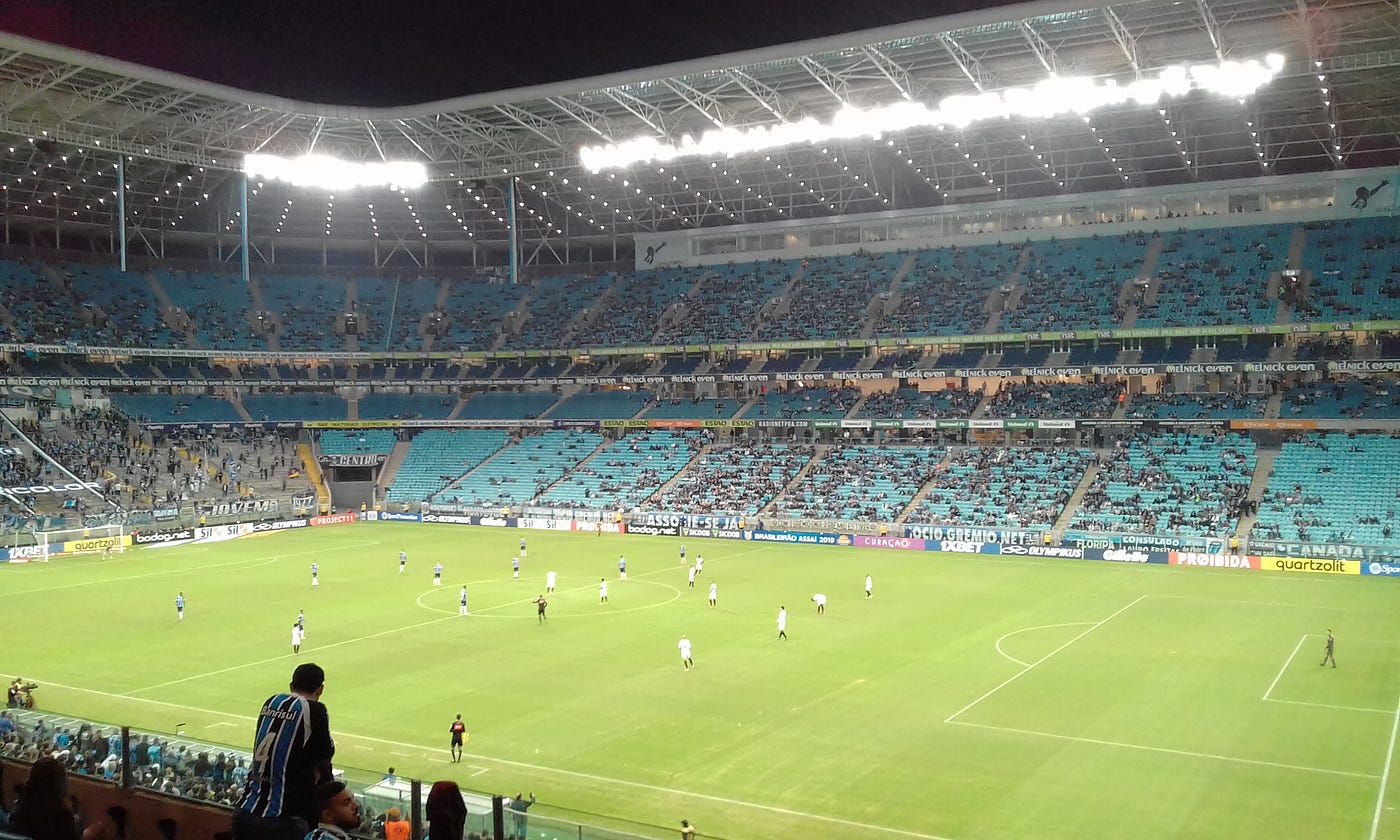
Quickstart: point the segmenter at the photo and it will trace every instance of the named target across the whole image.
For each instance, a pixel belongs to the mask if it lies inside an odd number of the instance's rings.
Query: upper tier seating
[[[284,350],[308,350],[345,351],[345,338],[333,328],[346,309],[346,280],[338,277],[295,276],[258,277],[263,305],[278,314],[281,327],[278,334],[279,347]]]
[[[181,343],[161,318],[158,305],[144,275],[130,272],[123,274],[117,268],[73,265],[63,267],[63,274],[72,294],[91,315],[91,321],[81,317],[76,333],[84,336],[84,343],[103,346],[134,347],[173,347]]]
[[[586,464],[571,471],[539,498],[538,503],[543,506],[589,508],[608,510],[636,509],[657,490],[684,468],[702,443],[698,433],[653,430],[629,433],[622,439],[610,442]]]
[[[658,495],[659,509],[742,515],[755,515],[782,490],[812,458],[815,450],[811,445],[753,444],[749,445],[713,449],[698,456],[682,473],[676,483]]]
[[[882,314],[877,320],[875,331],[876,336],[913,336],[967,334],[981,332],[988,319],[986,304],[993,291],[1008,282],[1020,257],[1021,246],[997,244],[965,248],[932,249],[917,252],[915,264],[899,285],[897,304],[889,314]]]
[[[1204,324],[1265,324],[1274,322],[1276,303],[1266,299],[1270,272],[1282,269],[1287,253],[1291,228],[1281,225],[1263,225],[1248,227],[1183,231],[1168,235],[1156,267],[1158,285],[1155,306],[1139,305],[1135,327],[1171,327]]]
[[[874,256],[849,256],[814,258],[808,260],[801,277],[788,292],[787,313],[777,318],[761,322],[753,335],[757,341],[803,340],[847,338],[859,334],[872,299],[887,287],[892,276],[904,258],[904,254],[882,254]]]
[[[491,507],[523,505],[533,500],[594,452],[605,441],[598,433],[569,430],[548,430],[538,434],[529,436],[506,448],[488,463],[483,464],[455,485],[438,494],[439,500]]]
[[[829,389],[825,388],[795,388],[788,391],[771,390],[757,399],[741,416],[748,419],[839,419],[844,417],[860,398],[860,392],[852,388]]]
[[[1004,315],[1002,325],[1003,331],[1014,332],[1101,328],[1118,326],[1120,315],[1116,310],[1116,300],[1121,286],[1139,272],[1147,245],[1146,237],[1138,234],[1126,234],[1119,237],[1095,237],[1032,243],[1033,255],[1022,276],[1023,293],[1015,308]]]
[[[944,454],[940,447],[879,446],[871,445],[837,445],[822,451],[807,473],[775,501],[772,508],[775,515],[892,521],[907,507],[923,485],[932,478]]]
[[[395,432],[389,429],[359,429],[357,430],[326,430],[320,433],[319,442],[321,451],[326,454],[387,454],[391,452],[397,440]]]
[[[435,349],[489,350],[500,334],[502,320],[506,314],[515,310],[529,289],[494,280],[468,279],[448,282],[449,293],[445,303],[446,336],[434,343]],[[566,320],[556,326],[562,330]]]
[[[1050,526],[1054,524],[1093,459],[1093,452],[1085,449],[1009,449],[964,447],[952,451],[946,466],[935,474],[929,491],[907,518],[909,522],[947,524],[981,527],[998,527],[1010,523],[1016,527]]]
[[[576,343],[585,346],[633,346],[650,344],[663,314],[690,291],[700,277],[709,270],[698,268],[670,268],[644,272],[630,272],[616,276],[611,294],[601,312]]]
[[[451,482],[475,468],[505,445],[509,438],[507,431],[495,429],[430,429],[417,433],[386,494],[387,501],[398,503],[408,503],[426,500]]]
[[[696,289],[682,299],[685,307],[684,315],[661,328],[656,337],[657,344],[681,344],[705,342],[735,342],[749,339],[760,320],[760,310],[788,283],[799,264],[792,261],[775,261],[766,263],[749,263],[738,266],[713,267]]]
[[[572,275],[545,277],[529,290],[528,315],[519,332],[506,339],[503,346],[510,349],[545,348],[567,346],[570,321],[583,310],[596,305],[613,280],[611,274],[599,277]]]
[[[16,329],[5,328],[6,340],[42,343],[61,343],[74,333],[76,316],[70,305],[54,305],[59,290],[38,268],[22,262],[6,260],[0,262],[0,301],[8,311]]]
[[[1295,305],[1295,321],[1382,319],[1394,318],[1400,306],[1400,232],[1394,217],[1368,217],[1329,223],[1308,224],[1302,267],[1313,271],[1313,277],[1304,299]]]
[[[248,287],[234,275],[204,271],[188,272],[157,270],[154,275],[172,302],[190,316],[195,326],[195,337],[203,348],[212,349],[268,350],[268,345],[264,337],[255,331],[248,318],[254,305]]]
[[[359,349],[363,351],[386,349],[421,350],[424,344],[420,329],[424,316],[433,311],[441,284],[437,280],[421,278],[383,278],[361,277],[356,279],[356,284],[359,319]]]
[[[1286,441],[1275,459],[1250,536],[1304,542],[1352,543],[1366,545],[1395,545],[1396,509],[1400,504],[1400,440],[1388,435],[1330,433]]]
[[[1247,494],[1256,460],[1255,443],[1249,436],[1233,433],[1218,434],[1173,433],[1154,435],[1143,433],[1119,442],[1084,497],[1069,527],[1081,530],[1104,530],[1223,537],[1233,531],[1238,517],[1238,506]]]

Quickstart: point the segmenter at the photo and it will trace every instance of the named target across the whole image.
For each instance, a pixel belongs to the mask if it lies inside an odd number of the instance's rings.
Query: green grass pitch
[[[1392,761],[1400,700],[1400,589],[1389,580],[690,540],[688,556],[705,555],[705,574],[688,590],[677,539],[402,524],[360,524],[188,547],[131,550],[110,559],[74,558],[0,568],[1,672],[38,680],[41,708],[168,734],[181,722],[191,738],[249,748],[253,716],[264,697],[285,687],[296,661],[316,661],[329,673],[325,693],[341,765],[423,778],[455,778],[468,790],[539,796],[535,811],[669,837],[684,816],[710,837],[774,840],[802,837],[976,840],[1020,838],[1400,838],[1400,798]],[[460,711],[471,733],[463,764],[447,763],[448,723]],[[532,604],[551,568],[561,576],[543,627]],[[299,658],[291,655],[290,629],[299,608],[306,611],[308,636]],[[1320,667],[1323,633],[1336,632],[1338,669]],[[519,581],[511,578],[510,561],[522,533],[530,542]],[[676,645],[683,633],[694,642],[695,670],[683,671]],[[776,611],[787,606],[789,641],[776,639]],[[469,586],[469,617],[456,614],[461,584]],[[184,622],[176,622],[176,591],[189,599]],[[823,617],[809,599],[819,591],[831,598]],[[717,609],[705,604],[710,581],[719,583]],[[435,561],[445,565],[443,587],[431,586]],[[598,604],[599,578],[609,582],[610,604]],[[626,554],[630,580],[618,581],[618,555]],[[875,598],[863,598],[865,573],[874,575]],[[319,562],[321,586],[309,586],[312,561]],[[400,548],[408,551],[407,574],[397,571]]]

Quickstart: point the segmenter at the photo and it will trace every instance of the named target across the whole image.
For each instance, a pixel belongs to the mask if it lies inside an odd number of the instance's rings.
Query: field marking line
[[[1023,628],[1006,633],[996,641],[995,646],[996,651],[1007,659],[1023,667],[1031,667],[1028,663],[1022,662],[1007,654],[1001,647],[1003,641],[1021,633],[1037,630],[1071,626],[1084,626],[1092,622],[1074,622],[1072,623],[1050,624]]]
[[[476,771],[470,774],[474,777],[489,772],[490,768],[484,767],[477,765],[469,764],[466,766],[475,770]]]
[[[236,725],[226,721],[221,721],[211,724],[205,727],[209,729],[223,727],[232,727]]]
[[[1394,710],[1320,703],[1272,698],[1264,698],[1269,702],[1313,707],[1341,711],[1367,713],[1374,713],[1388,715],[1392,714]]]
[[[0,597],[29,595],[36,593],[63,590],[95,585],[104,585],[124,581],[179,574],[188,576],[192,571],[187,567],[182,567],[177,569],[173,569],[112,578],[85,580],[28,590],[0,592]],[[275,561],[282,558],[304,556],[368,546],[379,543],[358,543],[334,548],[325,548],[287,554],[248,558],[222,563],[200,566],[198,570],[201,574],[207,570],[246,566],[250,568],[257,564]]]
[[[1369,836],[1370,840],[1376,840],[1384,807],[1387,786],[1395,750],[1397,735],[1400,730],[1400,699],[1398,699],[1383,770],[1380,780],[1378,795],[1374,812]]]
[[[1216,598],[1204,596],[1175,593],[1153,593],[1154,597],[1201,601],[1220,603],[1241,604],[1250,606],[1271,607],[1293,610],[1320,610],[1353,614],[1372,614],[1393,616],[1393,611],[1334,606],[1319,604],[1300,604],[1275,601],[1260,601],[1243,599]],[[1315,582],[1319,579],[1315,576],[1298,575],[1297,580]],[[1398,641],[1393,639],[1389,640],[1377,639],[1350,639],[1354,641]],[[1293,578],[1276,578],[1276,580],[1293,580]]]
[[[1265,701],[1270,700],[1270,695],[1293,660],[1311,634],[1304,634],[1283,664],[1261,699]]]
[[[1311,773],[1369,780],[1381,778],[1373,774],[1314,767],[1240,757],[1129,743],[980,723],[953,721],[955,725],[1089,744],[1219,761]]]
[[[136,694],[230,672],[289,659],[299,658],[299,654],[288,653],[276,656],[188,676],[123,692],[117,696],[130,697]],[[450,620],[459,616],[453,615],[428,620],[423,622],[385,630],[316,647],[316,652],[360,642],[386,635],[407,631]]]
[[[1034,662],[1026,666],[1019,672],[1007,679],[957,711],[945,718],[944,723],[952,723],[957,718],[1046,661],[1093,631],[1137,604],[1149,595],[1145,593],[1108,616],[1094,623],[1085,630]]]
[[[948,837],[872,824],[691,791],[687,791],[639,782],[471,753],[464,753],[464,757],[495,764],[583,779],[610,785],[635,788],[682,797],[686,797],[863,829],[925,840],[954,840]],[[126,695],[81,687],[35,678],[40,683],[64,689],[109,698],[167,707],[252,722],[257,719],[253,716],[209,709],[164,701],[130,697]],[[335,731],[334,735],[339,739],[346,738],[423,751],[428,761],[448,764],[448,760],[435,757],[442,749],[411,743],[351,733]]]

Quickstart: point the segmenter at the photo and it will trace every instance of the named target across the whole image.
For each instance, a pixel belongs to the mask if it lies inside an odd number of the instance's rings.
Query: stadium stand
[[[786,311],[759,324],[753,338],[760,341],[844,338],[857,334],[877,293],[887,286],[897,266],[903,259],[903,254],[884,254],[876,256],[864,255],[816,258],[806,261],[801,277],[794,283],[785,301]]]
[[[1240,505],[1248,491],[1256,460],[1256,443],[1251,437],[1236,433],[1204,434],[1186,433],[1136,434],[1117,443],[1111,454],[1104,456],[1102,467],[1069,525],[1076,529],[1160,533],[1222,538],[1234,530]]]
[[[643,415],[647,419],[726,419],[731,417],[743,403],[736,400],[690,398],[692,399],[663,399],[655,400]]]
[[[525,320],[519,331],[507,337],[502,346],[508,349],[535,349],[567,346],[571,323],[576,315],[597,303],[609,288],[614,278],[610,275],[596,276],[570,275],[546,277],[527,292],[529,297]]]
[[[446,419],[457,404],[457,400],[454,394],[430,393],[404,394],[397,393],[376,392],[362,395],[358,402],[358,419]]]
[[[1140,393],[1133,395],[1131,404],[1126,413],[1127,417],[1135,419],[1155,418],[1160,419],[1237,418],[1260,418],[1265,415],[1268,400],[1266,395],[1231,393],[1154,394]]]
[[[463,419],[532,419],[539,416],[559,399],[556,394],[544,392],[485,392],[470,397],[458,415]]]
[[[621,346],[649,344],[665,312],[687,294],[704,272],[697,268],[684,269],[664,269],[647,272],[631,272],[616,276],[612,283],[612,290],[599,316],[592,321],[578,343],[587,346]]]
[[[442,349],[483,350],[490,349],[499,336],[502,322],[507,313],[514,311],[519,305],[525,292],[523,288],[492,280],[468,279],[450,282],[444,308],[445,335],[435,345]]]
[[[1308,224],[1302,267],[1312,271],[1311,283],[1294,301],[1296,320],[1393,318],[1400,295],[1400,238],[1393,218],[1374,217]]]
[[[763,443],[742,446],[722,447],[704,451],[685,469],[671,486],[658,494],[657,501],[662,509],[738,515],[754,515],[775,498],[810,461],[815,453],[814,446]]]
[[[912,522],[993,527],[1009,523],[1016,527],[1046,527],[1053,525],[1074,492],[1087,467],[1093,460],[1093,453],[1086,449],[999,448],[970,446],[950,450],[947,464],[934,475],[924,494],[906,520]]]
[[[1003,316],[1002,329],[1013,332],[1114,327],[1122,316],[1116,301],[1121,286],[1138,273],[1147,244],[1146,238],[1140,235],[1125,234],[1119,237],[1097,237],[1037,242],[1031,246],[1033,254],[1022,279],[1023,292],[1013,308]]]
[[[438,500],[495,508],[504,505],[520,505],[534,500],[601,446],[605,440],[597,433],[568,430],[547,430],[524,438],[503,449],[500,453],[437,495]]]
[[[386,454],[392,451],[397,439],[395,432],[388,429],[358,429],[356,430],[326,430],[320,433],[319,441],[321,452],[328,454],[353,454],[357,453]]]
[[[1281,417],[1316,418],[1338,417],[1345,418],[1400,419],[1400,390],[1393,381],[1382,379],[1348,379],[1325,379],[1296,385],[1284,391],[1280,413]]]
[[[1168,327],[1210,324],[1264,324],[1273,322],[1276,306],[1267,296],[1270,272],[1282,269],[1288,246],[1289,227],[1278,224],[1246,227],[1184,231],[1170,235],[1163,246],[1156,268],[1156,288],[1151,291],[1152,303],[1139,303],[1135,327]]]
[[[774,515],[804,517],[832,517],[890,522],[900,515],[938,468],[944,452],[937,447],[851,445],[821,447],[809,470],[772,503]]]
[[[1009,281],[1020,257],[1021,247],[1010,245],[986,245],[967,248],[930,249],[917,252],[914,266],[900,283],[893,302],[887,303],[876,324],[876,335],[947,335],[980,332],[988,319],[987,302],[996,289]]]
[[[393,503],[417,502],[429,498],[449,484],[472,470],[507,444],[510,435],[502,429],[431,429],[419,432],[413,437],[405,459],[400,465],[386,494],[386,499]]]
[[[549,415],[550,419],[619,419],[630,418],[638,414],[652,399],[652,393],[645,391],[615,391],[580,392],[564,399],[551,410]]]
[[[153,276],[177,308],[187,314],[192,321],[196,342],[207,349],[268,350],[264,334],[255,331],[249,317],[254,308],[248,287],[233,276],[206,271],[182,272],[162,269],[153,272]]]
[[[751,419],[839,419],[845,417],[860,397],[860,392],[852,388],[829,389],[825,388],[795,388],[788,391],[771,390],[761,395],[739,416]]]
[[[538,502],[542,506],[622,510],[634,510],[685,467],[702,443],[699,433],[651,430],[631,433],[619,440],[609,442],[584,465],[575,468],[539,497]]]
[[[856,416],[866,418],[928,419],[934,418],[969,417],[984,395],[979,391],[971,391],[959,388],[946,388],[929,391],[922,391],[914,387],[901,387],[891,391],[868,394]]]
[[[1269,539],[1340,544],[1384,545],[1394,542],[1396,508],[1400,503],[1400,442],[1393,435],[1329,433],[1298,437],[1284,442],[1273,463],[1250,535]]]
[[[678,344],[701,342],[729,342],[747,340],[753,333],[767,304],[788,282],[800,267],[795,261],[774,261],[766,263],[751,263],[712,269],[696,287],[682,299],[683,313],[662,326],[656,336],[657,343]]]
[[[326,420],[347,420],[347,407],[345,399],[336,394],[320,392],[291,392],[285,393],[245,394],[241,400],[250,417],[260,421]]]
[[[998,418],[1110,418],[1121,401],[1123,385],[1118,383],[1091,383],[1081,384],[1032,382],[1028,383],[1006,383],[987,401],[986,416]]]

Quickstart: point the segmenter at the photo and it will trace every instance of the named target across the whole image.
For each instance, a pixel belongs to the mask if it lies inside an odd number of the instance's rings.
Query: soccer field
[[[9,633],[0,653],[0,673],[37,680],[42,709],[169,734],[182,722],[189,737],[248,750],[258,705],[286,685],[297,660],[322,664],[338,764],[426,779],[453,778],[469,790],[538,796],[535,810],[667,838],[685,816],[706,836],[750,840],[808,837],[1006,840],[1013,838],[1400,838],[1393,756],[1400,705],[1400,590],[1389,580],[1121,564],[689,540],[687,556],[705,555],[705,574],[689,590],[676,539],[407,524],[361,524],[200,545],[0,567],[0,606]],[[471,730],[463,764],[448,764],[448,723],[460,711]],[[549,569],[560,573],[545,625],[537,623],[534,604]],[[291,654],[290,627],[303,608],[308,634],[299,657]],[[1338,669],[1319,667],[1326,630],[1336,633]],[[682,633],[694,642],[695,670],[684,672],[676,647]],[[522,533],[530,543],[519,580],[511,579],[510,562]],[[778,606],[788,607],[788,641],[776,638]],[[458,591],[468,585],[471,616],[458,616]],[[824,616],[809,599],[819,591],[831,599]],[[176,622],[176,592],[187,596],[186,618]],[[626,554],[630,580],[618,581],[618,555]],[[432,565],[445,565],[443,586],[432,587]],[[718,582],[718,607],[705,603],[709,582]],[[599,578],[609,581],[609,604],[598,603]],[[875,598],[863,598],[865,573],[873,574]],[[310,587],[311,562],[319,563],[321,586]],[[397,571],[400,548],[408,552],[407,574]]]

